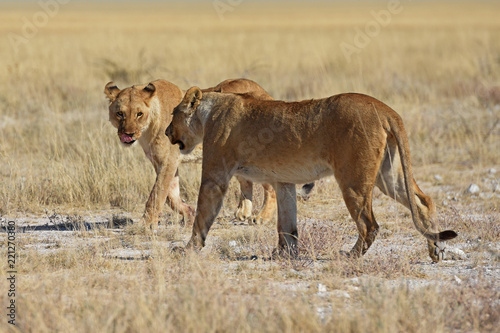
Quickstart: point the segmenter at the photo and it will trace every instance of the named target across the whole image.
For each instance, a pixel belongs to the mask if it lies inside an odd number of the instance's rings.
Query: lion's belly
[[[278,182],[299,184],[308,183],[333,174],[332,170],[328,165],[316,164],[292,165],[288,164],[288,165],[270,167],[266,167],[251,165],[247,165],[237,168],[236,174],[240,175],[255,182],[264,183],[273,183]]]

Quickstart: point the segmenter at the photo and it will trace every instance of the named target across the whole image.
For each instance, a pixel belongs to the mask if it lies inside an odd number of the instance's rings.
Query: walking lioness
[[[432,200],[420,190],[413,178],[407,136],[401,119],[397,113],[385,104],[369,96],[354,93],[336,95],[325,99],[296,102],[270,101],[258,100],[249,95],[204,93],[196,86],[187,91],[181,103],[174,109],[173,118],[165,133],[173,144],[178,144],[181,152],[188,153],[203,141],[202,178],[192,236],[187,246],[198,248],[203,247],[209,230],[220,208],[230,180],[233,175],[240,175],[257,182],[264,182],[272,184],[277,194],[279,247],[286,252],[296,254],[297,237],[295,184],[311,182],[325,176],[334,175],[339,185],[348,209],[358,228],[359,236],[350,254],[355,257],[363,255],[373,243],[379,228],[372,211],[372,193],[374,186],[410,209],[416,229],[427,238],[429,254],[434,262],[442,259],[444,252],[444,241],[455,238],[457,234],[451,230],[438,232],[436,223],[432,218],[436,210]]]
[[[194,220],[194,209],[181,201],[179,194],[179,179],[177,173],[177,169],[181,159],[178,148],[172,145],[164,135],[165,129],[171,119],[173,108],[181,102],[184,93],[175,85],[165,80],[155,80],[146,85],[133,86],[121,90],[111,81],[105,87],[104,92],[109,100],[109,120],[118,131],[118,137],[124,146],[130,146],[138,142],[155,169],[157,177],[146,205],[142,222],[156,230],[158,223],[158,219],[164,205],[167,201],[171,208],[182,215],[185,222],[190,223]],[[251,93],[254,97],[262,99],[272,99],[264,89],[252,80],[244,79],[228,79],[214,87],[205,89],[204,92],[220,92]],[[252,184],[249,180],[238,177],[242,194],[239,207],[235,215],[242,220],[251,218],[252,208]],[[263,221],[272,219],[275,211],[275,195],[270,185],[264,185],[264,205],[256,220]]]

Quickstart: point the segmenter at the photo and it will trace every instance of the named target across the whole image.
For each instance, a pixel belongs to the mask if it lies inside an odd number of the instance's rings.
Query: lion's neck
[[[154,137],[160,129],[160,128],[162,124],[162,112],[160,103],[158,99],[153,99],[151,102],[150,108],[149,123],[147,129],[147,131],[151,133]]]
[[[203,127],[204,128],[207,121],[210,115],[213,105],[213,101],[209,99],[210,100],[205,100],[201,102],[197,109],[197,113]]]
[[[143,148],[149,146],[150,143],[160,134],[161,130],[162,122],[161,111],[161,107],[160,103],[158,99],[154,99],[151,101],[149,119],[148,125],[142,130],[142,135],[139,142]]]

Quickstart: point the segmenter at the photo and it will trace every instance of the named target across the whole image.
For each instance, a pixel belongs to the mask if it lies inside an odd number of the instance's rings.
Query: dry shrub
[[[301,221],[298,226],[299,242],[299,251],[301,254],[314,259],[337,258],[344,240],[340,231],[329,224],[318,221],[313,221],[309,223],[307,221]]]

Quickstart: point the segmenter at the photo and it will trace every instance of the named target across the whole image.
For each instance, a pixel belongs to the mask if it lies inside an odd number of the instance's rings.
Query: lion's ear
[[[145,98],[145,100],[146,102],[156,95],[156,88],[154,84],[150,82],[150,83],[143,88],[142,93]]]
[[[152,98],[152,96],[156,93],[156,88],[153,83],[150,83],[142,90],[150,94]]]
[[[109,82],[108,82],[105,87],[104,90],[105,95],[107,96],[111,104],[115,99],[120,92],[121,90],[115,85],[113,81]]]
[[[192,87],[187,91],[183,100],[183,103],[187,105],[189,111],[194,111],[199,104],[200,104],[202,97],[202,93],[199,87]]]
[[[156,96],[156,88],[154,84],[150,82],[150,83],[143,88],[141,93],[143,97],[143,99],[146,105],[149,107],[151,99],[155,96]]]

